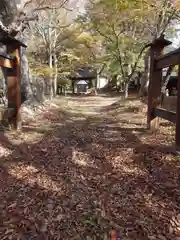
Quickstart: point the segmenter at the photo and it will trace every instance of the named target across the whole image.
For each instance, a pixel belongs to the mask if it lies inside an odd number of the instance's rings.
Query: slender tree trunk
[[[99,91],[100,87],[100,77],[99,73],[97,73],[96,83],[96,87]]]
[[[125,84],[125,99],[129,98],[128,97],[129,91],[128,92],[129,88],[129,83],[127,81]]]
[[[148,85],[149,81],[149,77],[150,65],[150,60],[149,62],[150,56],[150,52],[149,49],[145,55],[144,60],[144,72],[142,77],[141,78],[141,83],[139,91],[139,96],[142,97],[147,94]]]
[[[50,74],[49,81],[49,97],[51,101],[53,97],[53,78],[52,74]],[[52,69],[53,67],[53,55],[51,51],[50,50],[49,57],[49,68]]]
[[[55,73],[53,83],[53,96],[55,97],[57,94],[57,83],[58,73],[57,58],[56,53],[52,56],[54,56],[54,61]]]
[[[161,90],[161,107],[163,104],[166,91],[166,88],[170,79],[172,71],[173,71],[174,66],[170,66],[168,69],[165,77],[164,80]]]
[[[170,66],[167,71],[165,78],[164,77],[164,82],[162,86],[162,87],[161,91],[164,95],[166,91],[166,88],[170,79],[172,71],[173,71],[174,66]]]
[[[71,79],[72,83],[72,94],[76,93],[75,92],[75,88],[73,79],[72,81]]]

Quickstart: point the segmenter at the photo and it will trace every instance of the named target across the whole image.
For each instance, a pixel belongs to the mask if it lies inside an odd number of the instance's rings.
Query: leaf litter
[[[139,102],[122,103],[116,99],[97,97],[66,98],[61,102],[61,98],[55,100],[59,108],[51,106],[47,109],[32,123],[24,124],[22,133],[5,133],[1,135],[0,156],[1,165],[0,172],[1,181],[0,196],[0,239],[106,239],[110,239],[110,232],[113,230],[117,231],[123,240],[178,240],[180,236],[180,161],[173,155],[172,150],[169,146],[174,140],[174,127],[163,121],[160,130],[155,133],[147,132],[145,124],[145,107]],[[135,105],[136,110],[130,111]],[[140,112],[136,108],[140,105]]]

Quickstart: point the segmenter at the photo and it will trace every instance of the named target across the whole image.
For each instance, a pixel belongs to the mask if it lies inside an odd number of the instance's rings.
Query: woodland
[[[0,41],[4,32],[11,39],[16,39],[23,44],[20,53],[20,80],[22,123],[21,129],[10,128],[6,122],[0,121],[0,240],[7,240],[97,240],[113,240],[117,239],[128,240],[180,240],[180,162],[179,151],[174,144],[179,143],[180,93],[177,89],[173,96],[167,95],[167,86],[174,74],[179,81],[180,72],[176,65],[179,58],[180,34],[180,0],[175,0],[0,0]],[[73,94],[72,76],[77,76],[77,68],[89,67],[94,69],[97,78],[84,94]],[[155,130],[146,126],[153,107],[152,99],[155,95],[159,104],[162,100],[167,103],[165,107],[168,111],[165,119],[158,120],[158,126]],[[174,64],[169,64],[159,89],[160,101],[157,97],[156,81],[152,82],[156,72],[162,78],[160,70],[153,71],[155,65],[165,64],[160,56],[164,53]],[[8,109],[7,101],[8,71],[2,66],[0,76],[0,96],[3,100],[0,107]],[[152,65],[152,44],[158,39],[162,40],[168,45]],[[103,76],[109,83],[102,89],[98,89],[97,82]],[[4,42],[0,42],[0,58],[8,53]],[[135,81],[139,86],[134,87]],[[176,87],[180,89],[178,82]]]
[[[28,45],[27,49],[22,50],[22,58],[21,69],[22,79],[21,83],[24,100],[35,98],[39,101],[44,99],[44,94],[51,98],[57,94],[57,86],[71,84],[65,79],[78,67],[89,65],[95,68],[98,74],[102,72],[108,77],[111,86],[115,86],[128,94],[128,87],[134,76],[138,75],[141,81],[140,97],[147,90],[148,82],[148,70],[149,66],[148,61],[149,57],[148,44],[158,37],[164,34],[172,40],[178,38],[179,8],[178,1],[115,1],[94,1],[79,2],[74,0],[70,1],[49,1],[45,0],[37,1],[15,1],[2,0],[0,6],[0,11],[1,27],[7,30],[10,35],[19,39]]]

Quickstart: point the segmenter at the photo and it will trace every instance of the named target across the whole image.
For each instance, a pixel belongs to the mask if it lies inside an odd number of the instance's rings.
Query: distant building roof
[[[87,85],[87,82],[85,80],[81,80],[76,83],[78,85]]]
[[[74,71],[76,72],[71,76],[70,75],[70,79],[75,79],[79,80],[78,79],[82,80],[87,79],[91,79],[96,78],[96,70],[91,67],[80,67],[82,68],[78,68]]]

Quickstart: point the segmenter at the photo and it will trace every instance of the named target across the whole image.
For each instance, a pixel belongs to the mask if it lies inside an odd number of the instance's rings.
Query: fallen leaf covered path
[[[165,240],[180,239],[180,190],[179,159],[173,156],[167,144],[173,140],[173,128],[166,127],[165,122],[159,132],[153,135],[146,131],[145,116],[142,112],[130,111],[130,103],[132,109],[140,103],[137,101],[126,103],[116,98],[97,96],[95,97],[67,97],[54,100],[54,106],[43,112],[38,120],[25,124],[21,134],[14,133],[14,135],[2,133],[0,149],[0,177],[1,181],[0,190],[0,239],[53,239],[110,239],[110,231],[115,230],[123,240]]]

